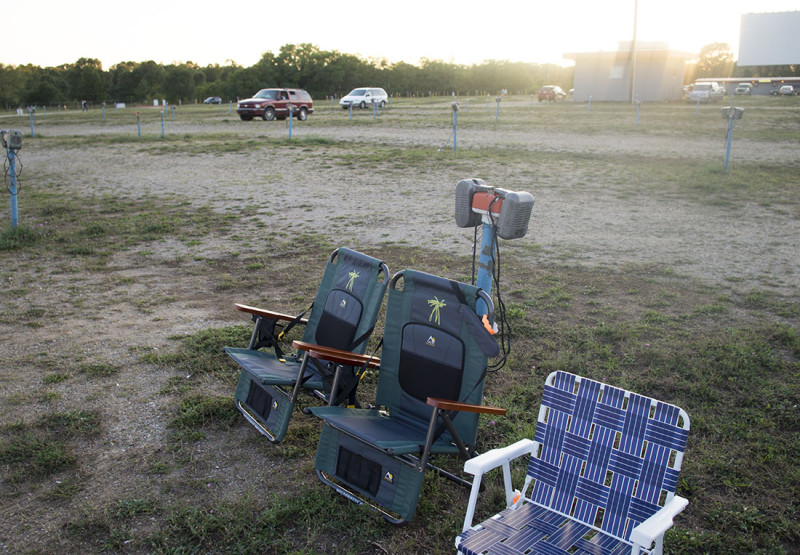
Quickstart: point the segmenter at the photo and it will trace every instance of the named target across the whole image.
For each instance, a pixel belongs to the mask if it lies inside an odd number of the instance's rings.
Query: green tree
[[[44,69],[39,69],[32,73],[23,92],[26,103],[41,104],[50,104],[55,102],[59,103],[69,98],[69,91],[67,83],[62,72],[53,68],[48,68]]]
[[[20,105],[24,102],[22,94],[25,82],[23,73],[16,67],[10,66],[6,66],[0,63],[0,103],[7,108]]]
[[[102,101],[106,99],[108,90],[107,75],[103,72],[101,63],[99,60],[91,58],[81,58],[73,64],[65,67],[67,80],[70,87],[70,93],[73,100],[81,100]]]
[[[136,82],[136,88],[134,92],[134,98],[139,99],[143,99],[149,102],[153,99],[159,98],[163,96],[163,83],[166,72],[163,66],[150,60],[140,64],[133,70],[133,78]]]
[[[109,68],[110,82],[109,92],[111,100],[131,102],[144,100],[144,98],[137,97],[137,90],[139,79],[135,71],[139,64],[135,62],[128,61],[119,63]]]
[[[715,42],[704,46],[701,48],[698,59],[695,66],[695,78],[708,77],[729,77],[733,74],[734,63],[733,54],[728,43]]]
[[[163,92],[169,102],[175,104],[193,98],[195,93],[195,86],[194,75],[197,70],[196,66],[190,62],[180,65],[174,65],[168,66],[165,70],[163,85]]]

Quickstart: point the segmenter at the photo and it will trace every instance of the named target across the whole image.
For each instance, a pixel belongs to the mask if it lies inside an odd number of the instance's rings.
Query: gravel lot
[[[705,138],[676,140],[659,134],[541,132],[512,126],[501,129],[460,129],[458,138],[461,148],[508,147],[527,149],[538,155],[536,164],[502,167],[493,163],[465,162],[463,172],[435,165],[428,167],[375,168],[368,165],[330,165],[326,149],[259,150],[257,157],[248,153],[152,155],[154,151],[120,146],[92,146],[82,151],[35,147],[22,151],[26,167],[34,168],[66,191],[119,194],[133,199],[145,196],[180,196],[221,211],[256,206],[269,229],[313,230],[353,244],[401,241],[412,244],[454,243],[466,253],[472,237],[455,226],[452,214],[453,190],[459,179],[481,177],[491,185],[534,193],[536,204],[528,236],[518,242],[540,247],[539,260],[619,267],[629,264],[660,264],[714,283],[736,283],[743,288],[770,288],[785,293],[795,293],[800,283],[798,238],[800,215],[794,202],[788,209],[763,204],[757,196],[735,207],[701,203],[676,196],[649,195],[618,184],[613,166],[600,164],[596,170],[542,162],[542,153],[588,153],[600,158],[626,156],[646,164],[649,158],[674,159],[677,165],[724,159],[724,125],[717,142]],[[410,146],[446,150],[452,146],[447,127],[358,126],[324,125],[332,116],[325,114],[312,126],[294,125],[294,137],[310,136],[362,144],[373,144],[401,148]],[[166,131],[172,136],[222,133],[240,139],[285,138],[287,122],[242,122],[232,120],[208,125],[169,123]],[[733,143],[732,161],[800,165],[800,145],[795,141],[756,141],[744,134]],[[120,126],[64,126],[53,129],[58,135],[73,136],[133,132]],[[151,123],[142,133],[158,134],[159,125]]]

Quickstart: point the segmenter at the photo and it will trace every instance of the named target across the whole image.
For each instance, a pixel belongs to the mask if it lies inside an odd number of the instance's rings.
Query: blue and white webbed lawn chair
[[[433,453],[459,454],[467,459],[475,455],[475,445],[480,414],[504,414],[505,410],[481,405],[489,357],[497,356],[499,348],[491,334],[476,314],[476,303],[480,298],[488,309],[487,319],[492,325],[493,307],[490,297],[480,288],[413,270],[404,270],[390,280],[375,409],[361,409],[338,406],[314,407],[309,410],[324,421],[314,465],[322,482],[353,502],[367,504],[394,525],[412,520],[415,513],[425,472],[429,467],[458,482],[462,480],[430,465],[429,458]],[[358,362],[312,350],[311,355],[343,365]]]
[[[676,406],[564,372],[555,372],[546,379],[534,440],[525,439],[507,447],[487,452],[465,463],[465,471],[475,476],[462,533],[456,539],[457,551],[467,554],[582,554],[663,553],[663,533],[673,525],[673,518],[687,506],[687,500],[675,494],[690,424],[688,415]],[[483,474],[500,466],[503,470],[507,509],[473,527],[472,521]],[[510,461],[525,455],[531,456],[522,493],[512,490]]]
[[[309,317],[287,315],[238,304],[237,309],[251,314],[255,325],[248,348],[225,347],[225,351],[241,366],[235,397],[236,406],[253,426],[272,442],[280,442],[284,437],[301,389],[316,394],[328,403],[353,402],[354,389],[358,382],[354,367],[349,367],[348,380],[341,381],[347,387],[332,389],[336,394],[331,394],[333,370],[306,355],[309,349],[354,351],[364,353],[384,299],[389,277],[388,269],[382,261],[347,248],[339,248],[330,255]],[[292,343],[299,351],[286,356],[281,346],[282,337],[297,324],[305,326],[301,341]],[[362,354],[355,366],[362,366],[370,358]]]

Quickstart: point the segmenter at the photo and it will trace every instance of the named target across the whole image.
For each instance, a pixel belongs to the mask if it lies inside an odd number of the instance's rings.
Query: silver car
[[[706,103],[714,101],[715,102],[721,100],[725,93],[725,89],[715,82],[701,82],[694,85],[687,97],[687,102],[701,102]]]

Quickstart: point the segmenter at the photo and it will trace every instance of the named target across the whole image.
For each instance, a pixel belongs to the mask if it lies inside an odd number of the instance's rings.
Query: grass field
[[[0,114],[0,127],[23,130],[19,228],[10,229],[8,194],[0,199],[0,552],[225,553],[450,553],[466,507],[468,492],[428,475],[414,522],[398,529],[367,510],[351,505],[318,482],[312,467],[320,423],[298,411],[283,444],[270,445],[232,407],[237,370],[221,351],[222,345],[246,345],[249,323],[231,308],[236,301],[290,313],[305,308],[316,289],[327,253],[342,244],[384,259],[393,272],[407,266],[468,281],[471,233],[457,229],[452,215],[453,187],[463,177],[482,177],[492,184],[532,192],[537,200],[528,237],[503,243],[502,289],[514,335],[508,366],[487,379],[486,402],[509,409],[507,416],[481,422],[480,451],[532,436],[543,379],[554,370],[571,371],[677,404],[688,412],[693,423],[678,492],[691,502],[665,539],[669,553],[797,553],[800,549],[800,314],[797,236],[800,231],[800,104],[796,98],[735,98],[746,114],[737,124],[730,172],[722,171],[725,125],[718,105],[645,104],[637,121],[634,107],[615,104],[541,104],[517,97],[486,107],[485,98],[460,99],[457,152],[452,151],[450,98],[397,100],[374,119],[370,110],[349,114],[323,100],[307,122],[294,122],[290,141],[287,122],[241,122],[223,106],[181,106],[166,118],[163,140],[159,110],[141,107],[142,138],[138,138],[135,109],[37,114],[32,138],[28,118]],[[499,476],[492,476],[479,513],[487,516],[502,507]],[[358,391],[366,403],[377,383],[372,375]],[[443,458],[437,462],[456,472],[463,463]]]

